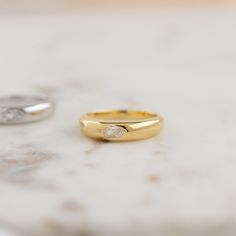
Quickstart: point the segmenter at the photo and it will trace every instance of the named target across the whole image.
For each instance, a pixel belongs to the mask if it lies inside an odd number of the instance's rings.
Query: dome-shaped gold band
[[[125,110],[108,110],[106,111],[100,111],[89,113],[81,118],[80,121],[81,129],[84,134],[91,138],[103,140],[114,141],[128,141],[144,139],[152,137],[159,133],[163,125],[163,121],[162,117],[156,114],[148,112],[141,111]]]

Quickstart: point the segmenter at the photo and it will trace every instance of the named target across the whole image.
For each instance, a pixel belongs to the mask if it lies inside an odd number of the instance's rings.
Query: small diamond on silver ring
[[[8,125],[26,123],[39,121],[44,119],[50,116],[53,112],[55,108],[55,106],[53,102],[48,98],[44,96],[37,96],[17,95],[13,95],[11,96],[6,96],[0,97],[0,124]]]

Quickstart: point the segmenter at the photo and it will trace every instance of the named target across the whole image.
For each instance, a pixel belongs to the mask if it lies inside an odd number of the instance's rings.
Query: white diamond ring
[[[55,108],[55,107],[54,103],[48,98],[43,96],[35,96],[17,95],[14,95],[10,96],[6,96],[0,97],[0,124],[10,125],[11,124],[17,124],[33,122],[42,120],[50,116],[53,112]]]
[[[84,116],[80,120],[80,124],[82,132],[90,138],[99,139],[110,141],[130,141],[144,139],[152,137],[158,134],[161,129],[163,125],[163,121],[162,117],[154,113],[146,112],[142,111],[122,110],[111,110],[107,111],[101,111],[90,113]]]

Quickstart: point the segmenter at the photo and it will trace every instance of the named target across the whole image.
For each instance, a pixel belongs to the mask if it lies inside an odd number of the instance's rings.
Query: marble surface
[[[106,13],[81,13],[77,15],[19,16],[0,16],[0,94],[23,93],[50,95],[57,103],[57,110],[53,117],[43,122],[20,126],[0,126],[0,235],[37,236],[107,236],[136,235],[155,236],[236,235],[236,138],[236,43],[236,16],[234,11],[211,11],[138,12]],[[77,128],[78,118],[86,112],[107,108],[126,108],[150,110],[162,114],[165,119],[165,127],[160,136],[149,140],[127,143],[106,143],[93,141],[83,136]]]

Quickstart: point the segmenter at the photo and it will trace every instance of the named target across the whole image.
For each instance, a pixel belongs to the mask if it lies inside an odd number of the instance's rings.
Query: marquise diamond
[[[10,122],[18,122],[22,120],[25,114],[26,113],[22,110],[17,108],[8,108],[4,109],[1,109],[0,112],[0,121],[5,123]]]
[[[103,131],[103,136],[106,138],[121,138],[127,131],[123,128],[119,126],[112,126],[105,128]]]

